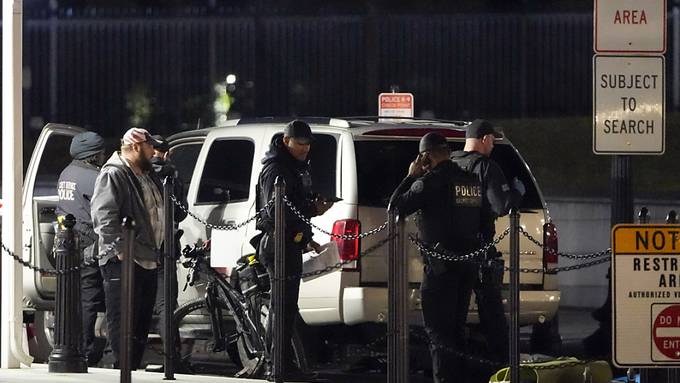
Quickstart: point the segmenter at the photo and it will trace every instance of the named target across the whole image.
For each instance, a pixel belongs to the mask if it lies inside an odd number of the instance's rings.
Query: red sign
[[[409,118],[413,117],[414,105],[414,96],[410,93],[381,93],[379,96],[379,100],[378,104],[380,117],[404,117]]]
[[[671,305],[659,312],[653,322],[653,342],[660,353],[670,359],[680,360],[680,305]]]

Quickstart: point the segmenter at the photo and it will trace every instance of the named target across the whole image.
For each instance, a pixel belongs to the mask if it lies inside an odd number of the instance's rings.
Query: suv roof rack
[[[361,124],[361,122],[370,123],[383,123],[387,124],[406,123],[415,125],[442,124],[452,125],[457,128],[464,128],[468,126],[470,122],[459,120],[448,120],[428,118],[406,117],[376,116],[348,116],[339,118],[350,122],[350,124],[359,124],[351,126],[365,126],[365,124]]]
[[[235,124],[236,125],[258,124],[267,123],[271,124],[274,123],[286,124],[294,120],[300,120],[310,124],[335,126],[349,128],[350,124],[346,120],[327,117],[292,117],[268,117],[246,118],[239,119]]]

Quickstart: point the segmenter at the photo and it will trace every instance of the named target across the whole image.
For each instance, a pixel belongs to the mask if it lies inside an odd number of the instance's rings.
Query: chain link
[[[361,239],[378,233],[386,229],[388,225],[387,221],[375,228],[370,230],[367,232],[356,235],[340,234],[340,235],[327,231],[311,222],[311,220],[306,217],[291,203],[285,195],[284,200],[286,204],[289,208],[302,222],[324,234],[328,235],[332,238],[335,238],[345,240],[350,240]]]
[[[508,228],[500,234],[497,238],[478,249],[470,253],[462,255],[458,255],[445,251],[438,251],[430,248],[423,242],[409,233],[409,240],[423,253],[433,258],[440,260],[452,262],[480,260],[484,260],[488,251],[497,244],[509,234],[511,228]]]
[[[209,228],[216,230],[230,231],[237,230],[247,225],[254,220],[258,218],[274,203],[274,199],[272,199],[265,204],[262,208],[257,211],[255,215],[238,224],[216,225],[208,222],[194,213],[189,210],[187,206],[185,206],[172,194],[170,194],[170,197],[174,203],[176,205],[184,212],[198,222]]]
[[[551,248],[545,248],[543,244],[539,241],[533,237],[521,227],[519,229],[520,233],[528,239],[533,243],[539,247],[543,248],[553,255],[570,259],[577,259],[581,260],[588,259],[595,259],[600,258],[607,255],[611,253],[611,247],[604,250],[597,252],[585,254],[572,254],[557,252]]]
[[[96,265],[98,260],[108,255],[115,250],[115,245],[123,239],[119,237],[112,243],[111,243],[103,255],[94,258],[92,262],[87,262],[83,261],[80,265],[64,270],[50,269],[41,268],[25,260],[10,250],[4,243],[0,242],[0,246],[4,252],[13,258],[18,263],[25,267],[38,272],[49,275],[64,275],[73,272],[78,272],[85,267]]]

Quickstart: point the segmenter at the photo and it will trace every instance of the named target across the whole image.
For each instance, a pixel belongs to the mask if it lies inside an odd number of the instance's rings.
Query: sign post
[[[680,225],[624,225],[616,225],[612,231],[612,275],[613,313],[613,363],[620,367],[680,367]]]

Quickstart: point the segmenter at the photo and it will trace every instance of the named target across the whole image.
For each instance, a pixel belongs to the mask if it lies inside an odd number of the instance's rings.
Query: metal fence
[[[211,123],[215,84],[231,72],[238,78],[233,110],[247,116],[282,115],[364,115],[377,113],[377,94],[395,85],[415,94],[416,114],[444,118],[542,117],[564,115],[590,115],[592,107],[592,14],[471,14],[463,15],[417,16],[254,17],[233,18],[59,19],[26,20],[24,24],[25,96],[24,107],[27,124],[38,127],[40,121],[59,121],[90,127],[110,137],[117,136],[130,124],[129,96],[136,91],[150,97],[149,127],[165,133],[195,126],[200,118],[203,125]],[[673,16],[669,20],[667,88],[673,90]],[[677,109],[669,98],[668,111]]]

